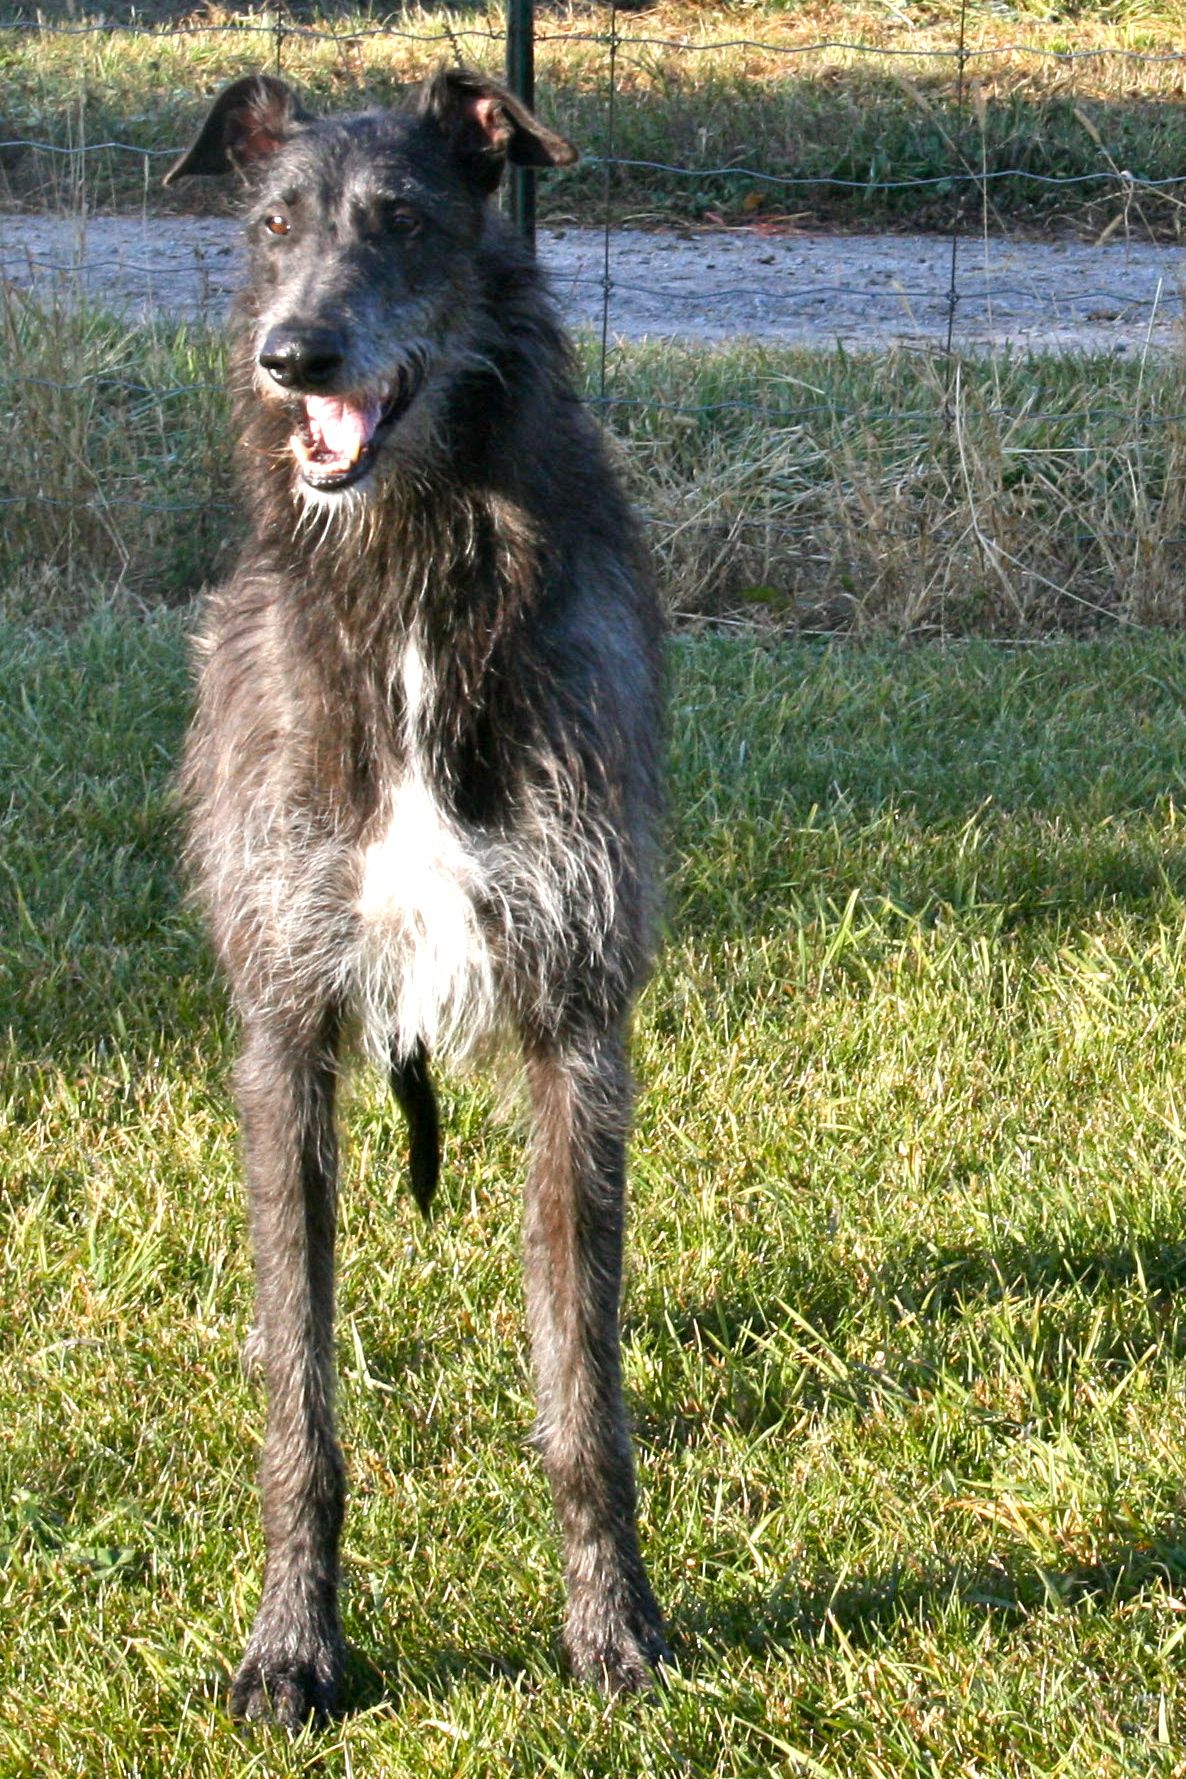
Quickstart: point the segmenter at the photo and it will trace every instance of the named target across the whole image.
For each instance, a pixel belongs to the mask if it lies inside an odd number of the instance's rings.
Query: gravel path
[[[743,335],[795,344],[860,346],[946,342],[952,244],[937,237],[789,235],[767,237],[740,230],[689,235],[616,232],[610,239],[610,331],[616,335],[718,340]],[[1183,255],[1174,248],[1118,241],[1096,248],[1074,244],[968,240],[959,243],[955,342],[968,349],[1017,348],[1139,352],[1148,340],[1162,348],[1177,341],[1182,313]],[[236,280],[236,226],[224,219],[100,217],[85,224],[44,216],[4,216],[0,218],[0,276],[17,284],[78,286],[132,314],[158,308],[180,316],[220,316]],[[539,249],[571,323],[601,328],[604,241],[599,231],[570,229],[541,233]]]

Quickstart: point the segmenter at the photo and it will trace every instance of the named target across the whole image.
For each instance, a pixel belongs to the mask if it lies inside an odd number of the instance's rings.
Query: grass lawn
[[[340,1354],[352,1500],[345,1554],[352,1713],[317,1746],[232,1731],[220,1701],[260,1580],[253,1475],[262,1404],[238,1370],[250,1280],[226,1078],[233,1038],[204,946],[175,889],[168,787],[188,699],[180,617],[113,607],[59,631],[10,618],[0,630],[2,827],[0,1377],[0,1775],[29,1775],[566,1775],[1166,1775],[1183,1771],[1186,1610],[1186,1324],[1175,1293],[1186,1275],[1186,826],[1186,643],[1155,634],[1039,647],[813,648],[803,643],[685,639],[675,646],[670,945],[641,1011],[626,1367],[643,1469],[644,1535],[680,1665],[667,1695],[611,1710],[564,1679],[555,1652],[560,1576],[542,1480],[524,1445],[529,1420],[517,1262],[519,1143],[474,1085],[450,1084],[442,1209],[423,1229],[400,1186],[401,1138],[392,1108],[369,1079],[354,1093],[344,1216]]]
[[[956,55],[960,9],[955,0],[931,0],[925,7],[846,0],[799,4],[662,0],[655,7],[619,13],[614,106],[609,107],[609,8],[580,4],[538,8],[536,61],[539,108],[578,141],[588,159],[569,175],[542,183],[543,214],[600,223],[607,199],[603,155],[618,156],[609,202],[618,221],[763,221],[950,227],[962,193],[964,224],[994,230],[1019,224],[1091,234],[1117,228],[1178,238],[1182,233],[1186,124],[1181,98],[1182,0],[1116,0],[1051,8],[1041,0],[969,6],[963,82]],[[120,208],[222,202],[217,193],[191,189],[164,197],[159,174],[198,125],[211,93],[231,77],[276,64],[321,109],[387,103],[434,62],[456,56],[498,73],[504,64],[504,5],[391,8],[296,5],[277,49],[274,8],[113,5],[15,9],[28,27],[43,19],[61,30],[0,29],[0,199],[16,204],[87,203]]]

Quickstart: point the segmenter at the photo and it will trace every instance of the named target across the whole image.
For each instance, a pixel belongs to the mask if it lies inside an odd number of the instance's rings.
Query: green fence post
[[[533,26],[534,0],[507,0],[506,61],[506,77],[509,90],[529,108],[534,104],[534,39]],[[534,169],[514,167],[510,173],[509,196],[509,215],[514,225],[533,246],[535,237],[536,190]]]

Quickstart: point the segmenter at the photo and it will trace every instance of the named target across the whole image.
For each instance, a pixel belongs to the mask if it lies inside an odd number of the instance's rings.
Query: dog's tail
[[[409,1137],[409,1169],[412,1194],[421,1213],[427,1215],[438,1183],[440,1154],[438,1105],[424,1045],[419,1042],[408,1057],[393,1057],[389,1077],[393,1093],[406,1119]]]

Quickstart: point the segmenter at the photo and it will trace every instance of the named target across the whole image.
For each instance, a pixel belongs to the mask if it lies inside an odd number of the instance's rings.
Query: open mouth
[[[314,489],[333,492],[352,486],[368,473],[385,437],[411,406],[424,380],[423,366],[404,366],[393,381],[372,392],[351,396],[304,396],[301,424],[289,441],[303,480]]]

